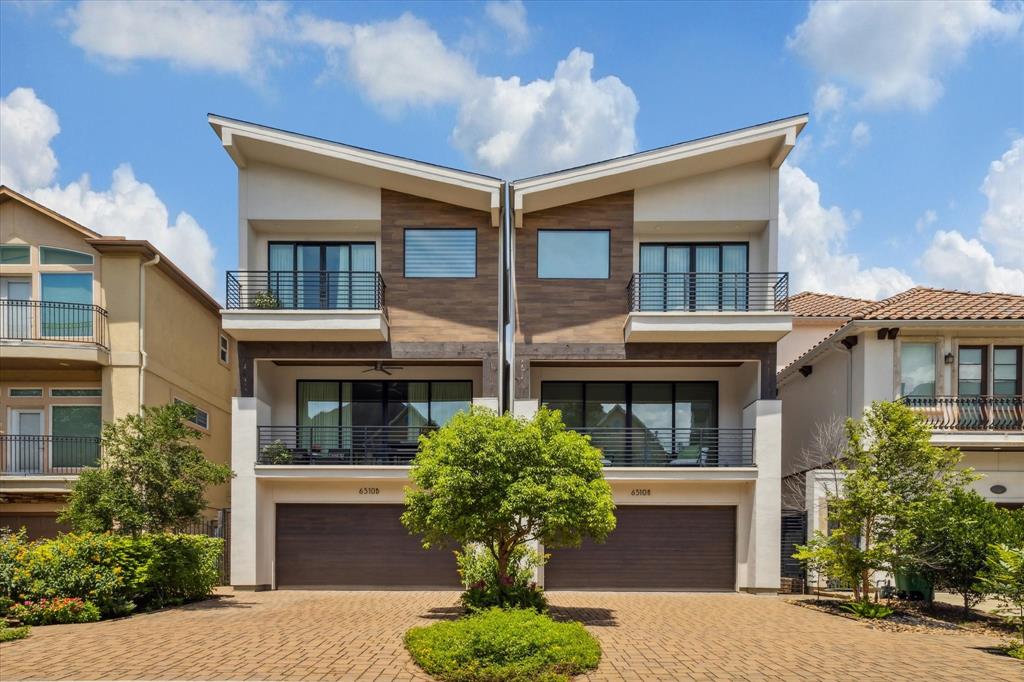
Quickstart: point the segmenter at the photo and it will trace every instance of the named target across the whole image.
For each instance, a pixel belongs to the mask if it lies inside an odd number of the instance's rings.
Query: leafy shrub
[[[254,308],[261,309],[276,309],[280,307],[280,301],[276,295],[270,291],[260,291],[253,295],[250,301],[250,305]]]
[[[600,644],[580,623],[561,623],[529,610],[491,609],[470,617],[411,629],[406,633],[405,644],[413,658],[427,673],[449,682],[514,682],[567,680],[572,676],[596,668],[601,656]]]
[[[894,609],[884,604],[871,602],[864,600],[858,600],[841,605],[843,609],[851,613],[858,618],[879,619],[883,619],[888,617],[894,613]]]
[[[542,589],[537,586],[533,579],[535,569],[544,563],[544,555],[523,545],[518,546],[513,552],[509,562],[509,576],[504,578],[500,577],[496,560],[486,548],[478,545],[465,547],[462,552],[456,552],[458,570],[466,590],[460,600],[464,608],[471,613],[495,607],[532,609],[542,614],[547,611],[547,601]]]
[[[13,605],[10,611],[11,615],[25,625],[41,625],[95,622],[101,619],[100,609],[94,603],[77,598],[61,598],[45,599],[37,601],[27,600]]]
[[[218,566],[224,540],[200,535],[151,534],[142,536],[135,541],[142,546],[142,552],[147,558],[139,568],[136,575],[143,605],[148,608],[156,608],[205,598],[211,594],[219,579]]]
[[[12,628],[7,626],[3,620],[0,620],[0,642],[7,642],[26,638],[30,632],[30,627],[26,626]]]
[[[1004,650],[1007,655],[1017,659],[1024,660],[1024,644],[1019,645],[1013,645],[1009,646]]]
[[[292,454],[286,445],[280,440],[276,440],[261,449],[260,456],[261,463],[276,465],[283,465],[290,464],[294,461]]]

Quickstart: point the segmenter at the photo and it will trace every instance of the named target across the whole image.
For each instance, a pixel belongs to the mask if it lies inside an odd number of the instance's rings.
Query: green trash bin
[[[897,596],[903,599],[916,600],[932,601],[934,597],[934,587],[926,578],[917,573],[911,572],[904,572],[896,571],[895,577]]]

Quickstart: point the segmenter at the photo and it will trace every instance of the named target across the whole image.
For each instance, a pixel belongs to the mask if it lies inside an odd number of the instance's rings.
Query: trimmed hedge
[[[54,539],[27,542],[23,533],[0,536],[0,596],[19,602],[58,598],[78,598],[96,604],[103,617],[125,615],[136,609],[151,609],[205,598],[211,594],[218,581],[217,567],[223,544],[222,539],[196,535],[146,534],[137,537],[89,533],[72,533],[60,535]]]

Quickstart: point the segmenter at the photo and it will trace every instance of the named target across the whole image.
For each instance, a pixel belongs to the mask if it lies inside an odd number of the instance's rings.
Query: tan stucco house
[[[194,427],[207,435],[199,443],[211,461],[230,462],[230,399],[233,389],[234,345],[220,325],[220,305],[148,242],[101,235],[8,188],[0,186],[0,526],[25,526],[33,537],[57,531],[56,515],[80,469],[97,463],[101,424],[139,410],[142,405],[160,405],[181,399],[198,409]],[[210,516],[228,506],[229,485],[209,491]]]

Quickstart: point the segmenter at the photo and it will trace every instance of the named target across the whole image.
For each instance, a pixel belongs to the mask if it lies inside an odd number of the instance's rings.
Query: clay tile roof
[[[883,300],[852,316],[856,318],[870,320],[892,319],[897,320],[1024,320],[1024,296],[998,293],[977,293],[922,287],[915,287]]]
[[[789,298],[789,310],[795,317],[851,317],[874,305],[875,301],[829,294],[804,291]]]

